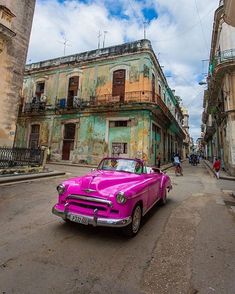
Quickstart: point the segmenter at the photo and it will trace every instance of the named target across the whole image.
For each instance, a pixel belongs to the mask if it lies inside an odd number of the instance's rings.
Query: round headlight
[[[63,194],[65,190],[65,186],[62,184],[61,184],[57,186],[57,191],[59,195]]]
[[[119,192],[116,196],[116,201],[121,204],[125,204],[127,200],[127,199],[124,192]]]

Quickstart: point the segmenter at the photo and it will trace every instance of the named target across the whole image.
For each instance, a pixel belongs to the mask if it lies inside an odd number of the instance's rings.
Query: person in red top
[[[217,178],[219,179],[219,173],[221,166],[221,162],[219,157],[218,159],[216,158],[214,163],[213,166],[214,171],[215,170]]]

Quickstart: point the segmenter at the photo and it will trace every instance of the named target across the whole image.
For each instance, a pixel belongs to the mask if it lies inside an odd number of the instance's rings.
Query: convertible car
[[[127,236],[132,237],[138,233],[142,218],[157,202],[166,203],[167,193],[172,188],[170,177],[156,168],[146,167],[143,161],[138,159],[130,159],[109,157],[102,160],[97,168],[84,176],[69,179],[57,186],[58,195],[58,203],[54,205],[52,212],[66,221],[70,221],[86,225],[115,227],[122,228],[124,232]]]

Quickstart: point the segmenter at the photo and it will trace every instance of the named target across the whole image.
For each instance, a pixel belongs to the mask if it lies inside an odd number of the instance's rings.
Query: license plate
[[[68,217],[71,221],[82,224],[87,225],[88,225],[88,219],[84,217],[73,215],[69,215]]]

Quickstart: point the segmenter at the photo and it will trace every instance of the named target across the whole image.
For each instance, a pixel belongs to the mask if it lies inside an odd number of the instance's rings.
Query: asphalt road
[[[57,198],[57,194],[55,188],[60,181],[71,176],[84,174],[88,169],[68,166],[52,166],[55,170],[66,170],[69,174],[62,178],[46,179],[0,187],[0,293],[34,294],[41,293],[76,293],[80,294],[123,293],[168,293],[205,294],[209,293],[230,294],[235,293],[235,231],[234,227],[235,217],[229,206],[224,205],[222,189],[235,190],[235,182],[217,180],[209,174],[208,170],[201,164],[196,167],[184,163],[184,176],[175,176],[173,169],[167,170],[173,181],[173,191],[170,192],[167,205],[163,207],[155,206],[144,219],[141,230],[135,238],[127,239],[116,229],[86,227],[75,224],[67,224],[51,213],[51,209]]]

